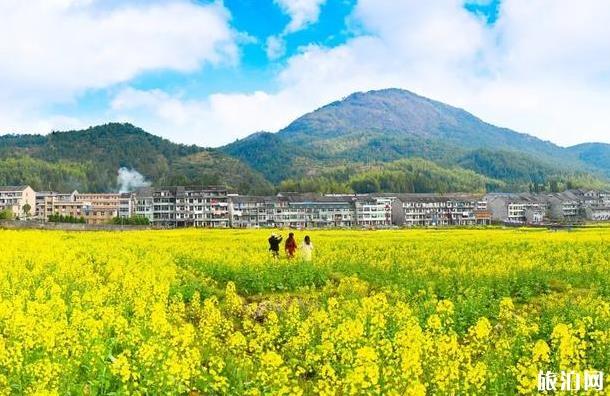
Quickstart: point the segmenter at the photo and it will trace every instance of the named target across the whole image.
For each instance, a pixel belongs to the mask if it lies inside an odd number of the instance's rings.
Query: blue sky
[[[290,19],[273,0],[226,0],[224,4],[231,14],[231,26],[241,34],[247,35],[240,49],[240,63],[234,67],[204,67],[192,74],[187,75],[169,72],[146,73],[138,77],[133,85],[141,89],[161,88],[166,89],[188,89],[190,95],[201,97],[217,92],[229,92],[274,89],[274,76],[284,60],[297,53],[299,48],[313,43],[331,47],[342,44],[354,34],[347,24],[347,19],[355,3],[351,0],[330,0],[321,6],[319,19],[307,28],[285,36],[286,53],[277,59],[269,59],[266,53],[266,41],[268,37],[281,34]]]
[[[19,132],[46,133],[50,131],[77,128],[112,121],[131,122],[151,132],[181,142],[212,146],[225,144],[259,130],[277,131],[304,113],[356,91],[392,87],[407,89],[466,109],[488,121],[566,145],[588,140],[609,141],[607,111],[610,95],[607,31],[610,6],[604,0],[585,0],[580,8],[568,0],[439,0],[432,2],[413,0],[226,0],[222,1],[150,0],[103,1],[99,0],[32,0],[28,7],[14,2],[0,2],[0,35],[15,38],[0,46],[0,133]]]
[[[139,89],[186,90],[189,97],[202,97],[219,92],[228,93],[238,91],[269,90],[276,88],[274,77],[285,60],[297,54],[300,48],[312,44],[328,47],[334,47],[344,44],[347,40],[365,32],[356,24],[350,24],[350,17],[357,0],[329,0],[321,5],[319,18],[309,26],[286,36],[284,40],[286,45],[286,52],[277,59],[270,59],[266,52],[266,41],[268,37],[280,35],[290,20],[290,16],[283,12],[279,5],[272,0],[225,0],[224,5],[231,14],[231,26],[242,34],[247,35],[240,49],[240,64],[234,67],[218,67],[206,66],[193,73],[186,74],[169,71],[147,72],[133,79],[130,84]],[[475,14],[483,16],[490,24],[495,21],[500,0],[487,3],[465,3],[464,8]]]

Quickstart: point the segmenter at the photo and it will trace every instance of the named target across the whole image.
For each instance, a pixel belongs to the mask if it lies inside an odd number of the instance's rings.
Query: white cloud
[[[286,45],[285,41],[282,37],[278,36],[269,36],[266,41],[266,53],[268,58],[272,60],[278,59],[284,55],[286,51]]]
[[[584,0],[577,4],[570,0],[503,0],[496,24],[492,28],[479,16],[465,11],[461,0],[437,0],[428,2],[415,0],[359,0],[351,18],[366,34],[334,48],[312,45],[288,59],[277,75],[277,89],[269,92],[233,93],[216,94],[200,100],[189,99],[186,95],[153,90],[124,89],[117,95],[103,120],[126,120],[174,140],[205,145],[220,145],[258,130],[278,130],[300,115],[356,91],[392,87],[404,88],[466,109],[487,121],[528,133],[563,144],[572,144],[584,141],[610,141],[610,59],[607,55],[610,51],[610,3],[605,0]],[[142,64],[137,62],[139,57],[123,54],[130,61],[118,68],[127,71],[117,77],[112,69],[109,77],[99,71],[112,67],[109,61],[95,63],[97,72],[81,78],[78,67],[68,68],[79,84],[73,83],[66,72],[58,71],[47,58],[38,56],[32,44],[21,51],[32,51],[42,71],[48,62],[53,73],[58,73],[58,80],[80,87],[108,83],[151,67],[169,67],[184,71],[201,62],[219,62],[234,59],[235,50],[230,29],[221,23],[216,46],[191,54],[196,44],[164,46],[165,53],[175,55],[180,51],[187,58],[170,61],[160,54]],[[14,81],[1,70],[7,67],[3,50],[13,44],[0,41],[0,84]],[[228,17],[222,7],[215,5],[210,9],[200,8],[226,22]],[[41,117],[45,125],[55,123],[76,124],[79,120]],[[107,51],[112,52],[115,45],[124,52],[129,52],[115,37]],[[22,79],[25,91],[39,86]],[[91,51],[69,44],[70,48],[92,55]],[[23,109],[9,109],[4,113],[14,115]],[[65,1],[70,12],[81,13],[73,10],[73,2]],[[101,15],[107,19],[121,9]],[[64,84],[46,83],[60,90]],[[190,11],[191,4],[177,3]],[[90,10],[87,1],[78,6]],[[148,8],[136,8],[148,16]],[[24,64],[24,69],[32,69],[32,64]],[[292,19],[315,21],[301,17]],[[36,82],[37,73],[30,73]],[[67,52],[59,51],[65,59]]]
[[[284,32],[286,34],[296,32],[313,23],[317,22],[320,14],[320,10],[322,6],[327,0],[274,0],[275,3],[281,8],[283,12],[290,16],[291,19]]]
[[[281,33],[267,38],[265,48],[268,59],[272,60],[276,60],[284,56],[286,52],[286,46],[285,37],[292,33],[299,31],[318,21],[321,9],[326,0],[273,0],[279,6],[282,11],[290,17],[290,21]]]
[[[461,0],[438,0],[433,2],[381,0],[360,0],[351,18],[368,33],[335,48],[326,48],[313,45],[303,49],[301,53],[289,59],[277,77],[279,89],[272,93],[222,95],[224,107],[239,113],[239,123],[231,112],[224,121],[220,111],[214,114],[214,129],[203,127],[196,138],[205,143],[213,133],[215,142],[220,140],[216,131],[225,131],[225,142],[259,129],[275,130],[291,121],[294,117],[355,91],[389,87],[404,88],[466,109],[487,121],[567,145],[589,140],[609,142],[610,117],[607,110],[610,104],[610,38],[610,3],[604,0],[587,0],[577,5],[570,0],[503,0],[496,26],[488,26],[482,18],[466,11]],[[214,109],[206,107],[206,116]]]
[[[212,146],[217,146],[245,136],[252,132],[269,128],[276,130],[284,126],[286,121],[299,115],[300,107],[291,108],[290,104],[291,98],[259,92],[248,94],[214,94],[204,100],[185,99],[179,95],[171,95],[160,90],[138,90],[129,88],[120,92],[114,99],[111,105],[112,118],[118,121],[131,122],[147,130],[180,142]]]
[[[0,112],[2,131],[29,125],[20,123],[18,119],[31,117],[50,100],[54,103],[73,100],[75,96],[89,89],[104,88],[117,83],[128,81],[145,71],[168,69],[183,72],[195,71],[205,64],[236,63],[238,50],[235,42],[238,38],[229,25],[229,14],[219,2],[201,6],[185,0],[115,2],[98,0],[32,0],[25,2],[0,0],[0,103],[5,110]],[[23,114],[19,117],[5,109],[16,102]]]

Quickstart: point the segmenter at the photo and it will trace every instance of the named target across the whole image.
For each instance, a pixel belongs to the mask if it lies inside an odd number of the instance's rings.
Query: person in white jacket
[[[301,254],[304,261],[311,261],[313,253],[314,247],[309,236],[304,236],[304,241],[301,247]]]

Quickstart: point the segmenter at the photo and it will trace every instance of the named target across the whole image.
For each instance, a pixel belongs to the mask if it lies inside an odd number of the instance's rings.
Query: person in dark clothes
[[[283,237],[274,233],[272,233],[268,240],[269,244],[269,250],[274,258],[279,258],[280,244],[283,239]]]
[[[294,237],[294,233],[289,233],[289,235],[285,243],[285,249],[287,256],[289,259],[294,258],[296,250],[297,250],[297,245],[296,241]]]

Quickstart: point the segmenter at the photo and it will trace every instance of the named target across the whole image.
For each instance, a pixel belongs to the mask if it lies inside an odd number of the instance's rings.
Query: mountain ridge
[[[591,174],[608,178],[608,171],[597,164],[585,161],[575,152],[527,134],[495,126],[482,120],[463,109],[421,96],[409,91],[392,88],[390,89],[354,93],[341,100],[330,103],[300,117],[273,135],[258,133],[220,148],[224,152],[242,160],[274,182],[290,177],[282,168],[290,169],[300,175],[310,173],[313,169],[304,169],[300,164],[314,163],[314,168],[348,160],[368,163],[393,161],[402,159],[420,157],[447,166],[472,164],[465,159],[471,159],[482,150],[487,157],[490,151],[499,153],[506,165],[506,157],[519,158],[519,169],[505,170],[503,174],[512,173],[521,175],[513,184],[513,188],[522,188],[530,183],[547,183],[549,178],[560,178],[572,174]],[[531,175],[526,175],[523,166],[523,155],[534,165]],[[492,172],[485,173],[479,164],[473,164],[469,169],[476,170],[489,177],[497,177]],[[541,181],[540,173],[550,174]]]
[[[447,183],[496,190],[549,190],[561,188],[607,186],[610,178],[610,144],[586,143],[570,147],[563,147],[530,135],[495,126],[462,109],[400,89],[389,89],[355,93],[303,115],[276,133],[260,131],[219,148],[206,148],[194,145],[177,144],[126,123],[110,123],[76,131],[54,132],[47,135],[0,135],[0,184],[28,183],[37,187],[66,189],[75,187],[97,191],[110,191],[116,187],[116,170],[120,167],[135,168],[155,184],[222,184],[241,193],[267,194],[282,188],[354,191],[364,186],[386,190],[394,188],[430,190],[434,188],[452,189]]]
[[[273,186],[263,177],[248,166],[236,159],[226,156],[217,150],[190,145],[177,144],[147,132],[128,123],[109,123],[81,130],[60,132],[53,132],[47,135],[10,135],[0,136],[0,157],[6,172],[0,172],[0,184],[11,184],[18,181],[24,184],[30,184],[36,189],[75,189],[99,192],[115,191],[117,187],[117,169],[124,167],[137,170],[154,183],[169,184],[213,184],[222,181],[230,188],[235,189],[240,187],[248,192],[270,193]],[[47,178],[59,181],[48,186],[37,174],[42,172],[47,173]],[[185,157],[205,154],[205,161],[187,160],[185,165]],[[71,175],[72,181],[62,181],[62,174]],[[250,184],[247,189],[242,179],[250,179]],[[177,174],[176,169],[181,169],[183,173]],[[29,167],[33,172],[26,172]]]

